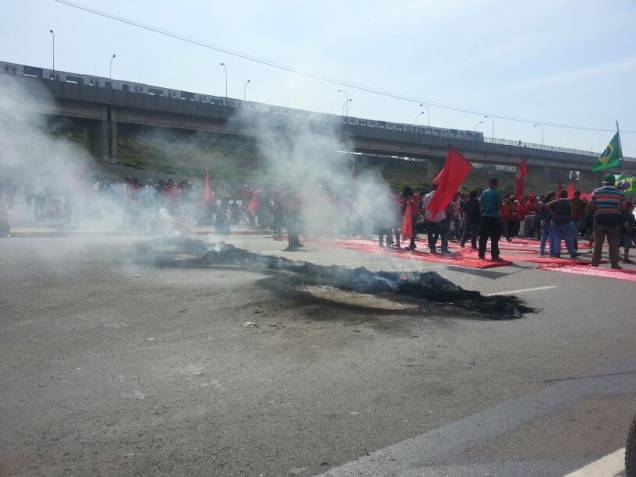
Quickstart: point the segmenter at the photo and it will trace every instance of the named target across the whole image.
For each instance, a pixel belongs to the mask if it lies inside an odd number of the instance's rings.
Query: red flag
[[[522,159],[520,163],[517,175],[515,181],[515,199],[521,201],[523,197],[524,193],[524,183],[525,179],[528,174],[528,170],[526,162]]]
[[[560,198],[561,193],[562,189],[562,186],[560,178],[557,179],[557,184],[556,197],[557,199]]]
[[[413,197],[409,197],[406,199],[406,204],[405,211],[402,224],[402,236],[403,240],[409,240],[413,238],[413,220],[415,205]]]
[[[446,209],[471,169],[471,165],[460,153],[449,147],[445,164],[442,170],[434,180],[433,183],[437,185],[437,189],[427,208],[432,216]]]
[[[574,198],[575,188],[573,183],[569,183],[567,189],[568,199],[572,199]]]
[[[210,189],[209,184],[209,172],[207,169],[205,172],[203,188],[203,199],[206,203],[212,198],[213,194]]]

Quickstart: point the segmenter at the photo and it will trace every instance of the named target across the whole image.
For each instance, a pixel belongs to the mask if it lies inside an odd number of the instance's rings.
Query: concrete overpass
[[[471,162],[515,166],[524,158],[528,164],[531,178],[536,183],[554,183],[557,178],[566,179],[570,170],[580,171],[584,183],[597,184],[600,174],[590,173],[596,154],[592,152],[497,139],[485,138],[478,132],[410,125],[317,113],[250,102],[178,92],[182,94],[149,94],[150,88],[126,87],[129,83],[119,82],[119,87],[111,83],[97,80],[86,85],[84,81],[71,82],[67,80],[14,75],[15,79],[37,95],[51,95],[54,101],[38,101],[38,112],[83,121],[89,130],[93,154],[100,162],[117,163],[118,126],[126,124],[236,135],[257,135],[257,129],[249,126],[261,118],[282,127],[301,118],[318,128],[333,129],[351,144],[354,151],[391,156],[406,156],[427,161],[427,179],[431,180],[441,167],[449,143],[462,152]],[[636,159],[626,158],[623,172],[636,175]],[[153,91],[171,91],[157,88]]]

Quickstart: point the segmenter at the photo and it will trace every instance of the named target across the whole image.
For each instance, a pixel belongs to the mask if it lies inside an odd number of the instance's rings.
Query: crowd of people
[[[619,268],[619,247],[623,247],[623,263],[633,263],[628,253],[634,242],[634,206],[614,184],[614,175],[607,175],[604,185],[593,192],[587,201],[577,189],[569,199],[567,191],[551,192],[541,196],[531,194],[517,199],[511,195],[502,195],[498,190],[497,178],[490,179],[488,189],[480,193],[476,190],[458,192],[445,209],[434,214],[429,211],[429,205],[436,193],[437,186],[433,184],[431,192],[418,194],[409,187],[405,188],[400,198],[402,220],[391,227],[378,227],[379,247],[391,246],[401,249],[401,241],[408,241],[407,249],[416,249],[415,236],[419,233],[427,235],[429,251],[434,254],[450,254],[448,246],[450,240],[456,240],[462,248],[469,242],[483,260],[486,256],[487,243],[490,242],[491,260],[500,261],[499,241],[502,237],[511,242],[514,236],[539,240],[539,254],[561,258],[561,247],[563,242],[570,257],[575,258],[579,255],[578,246],[580,240],[586,240],[595,246],[591,265],[596,266],[600,264],[603,242],[607,239],[612,268]]]
[[[121,179],[101,179],[93,182],[75,181],[65,184],[59,181],[51,183],[43,176],[19,185],[14,181],[3,182],[0,194],[0,236],[9,234],[8,211],[15,203],[19,188],[23,190],[25,203],[32,208],[34,221],[43,222],[54,218],[68,225],[77,224],[81,216],[95,218],[115,216],[123,230],[154,231],[169,222],[176,229],[185,231],[194,225],[213,225],[217,233],[229,233],[231,226],[240,224],[272,230],[274,238],[282,239],[284,229],[288,231],[289,251],[303,246],[299,236],[312,218],[301,212],[309,199],[320,208],[330,200],[338,203],[330,210],[342,217],[332,219],[341,224],[337,232],[346,237],[377,233],[379,247],[416,249],[415,237],[419,234],[426,235],[430,252],[434,254],[450,254],[449,241],[454,239],[463,249],[468,243],[484,260],[489,241],[491,260],[500,261],[499,239],[510,241],[515,237],[532,238],[539,240],[539,254],[561,257],[563,242],[569,256],[575,259],[579,254],[579,241],[586,240],[594,244],[592,266],[599,266],[604,240],[608,242],[612,268],[619,268],[619,247],[623,247],[623,262],[630,263],[629,250],[633,245],[635,232],[633,206],[615,186],[613,175],[607,175],[604,185],[585,198],[578,189],[569,196],[567,191],[550,192],[540,196],[535,194],[519,197],[499,192],[497,179],[491,179],[486,191],[463,190],[456,193],[445,209],[430,213],[429,206],[437,191],[437,184],[428,192],[416,192],[408,186],[399,194],[369,198],[370,207],[358,207],[353,202],[361,198],[353,196],[323,197],[325,193],[303,194],[290,188],[283,190],[261,189],[238,186],[216,194],[210,189],[206,179],[203,184],[171,180],[148,180],[145,184],[132,177]]]

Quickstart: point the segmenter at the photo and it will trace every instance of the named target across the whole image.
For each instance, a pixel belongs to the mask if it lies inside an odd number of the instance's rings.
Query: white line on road
[[[531,292],[557,288],[557,286],[551,286],[545,286],[530,288],[507,291],[488,293],[483,296],[509,295],[513,294]]]
[[[625,469],[625,448],[622,448],[596,461],[591,463],[584,467],[564,476],[566,477],[614,477],[622,474]]]

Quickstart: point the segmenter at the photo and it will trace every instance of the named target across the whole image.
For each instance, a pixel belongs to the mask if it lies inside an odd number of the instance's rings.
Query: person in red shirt
[[[512,234],[514,226],[514,205],[509,195],[506,195],[500,206],[500,218],[502,225],[503,231],[507,241],[512,241]]]
[[[525,218],[527,213],[527,208],[523,200],[519,201],[515,201],[515,229],[514,234],[519,235],[521,230],[523,230]]]

